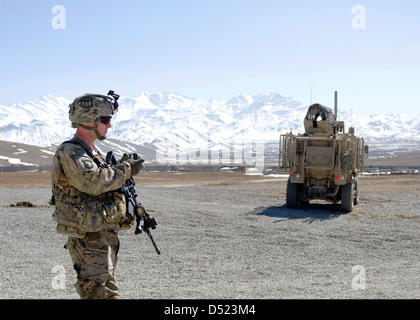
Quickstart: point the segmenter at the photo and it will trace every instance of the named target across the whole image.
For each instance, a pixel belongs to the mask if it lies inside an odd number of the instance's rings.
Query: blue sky
[[[387,1],[338,1],[222,0],[121,1],[33,0],[3,0],[0,15],[1,42],[0,46],[0,104],[4,105],[39,98],[43,93],[72,98],[86,92],[106,93],[110,88],[123,95],[145,92],[175,92],[189,97],[226,99],[241,94],[254,95],[266,92],[276,92],[296,99],[306,104],[317,102],[333,107],[333,92],[338,91],[339,108],[359,114],[390,113],[401,112],[420,116],[420,2],[415,0]],[[64,26],[56,17],[64,12],[51,12],[54,5],[61,5],[65,10],[65,29],[54,29],[52,20]],[[364,12],[351,10],[362,7]]]

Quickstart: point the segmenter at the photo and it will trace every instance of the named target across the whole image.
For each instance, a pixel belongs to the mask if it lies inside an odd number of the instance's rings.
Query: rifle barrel
[[[151,240],[152,243],[158,255],[162,254],[161,253],[156,243],[155,242],[153,237],[150,231],[151,230],[146,229],[148,230],[145,230],[145,231]]]

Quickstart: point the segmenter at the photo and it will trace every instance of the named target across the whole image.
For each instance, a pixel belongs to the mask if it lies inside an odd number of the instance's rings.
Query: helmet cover
[[[113,97],[96,94],[85,93],[87,94],[80,96],[76,97],[74,101],[69,105],[69,118],[74,128],[80,125],[93,123],[102,116],[110,116],[114,114],[117,110],[118,105]]]

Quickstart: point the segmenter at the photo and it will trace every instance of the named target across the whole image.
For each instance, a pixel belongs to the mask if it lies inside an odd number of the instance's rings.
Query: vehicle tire
[[[354,194],[354,205],[357,205],[359,202],[359,193],[358,184],[358,180],[357,177],[355,181]]]
[[[297,184],[291,182],[289,177],[287,184],[286,197],[286,207],[290,208],[294,208],[296,207],[298,203],[297,198]]]
[[[355,197],[354,196],[354,183],[352,179],[350,182],[343,186],[342,185],[341,198],[341,210],[346,212],[350,212],[353,210],[354,206]]]

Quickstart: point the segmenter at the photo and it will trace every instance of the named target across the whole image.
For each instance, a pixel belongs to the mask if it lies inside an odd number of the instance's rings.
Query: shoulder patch
[[[73,151],[75,155],[82,156],[88,156],[87,153],[83,150],[79,148],[75,148]]]
[[[71,154],[75,157],[79,157],[81,156],[88,157],[88,155],[84,149],[80,146],[72,143],[65,143],[67,144],[63,144],[63,148],[66,153]]]
[[[69,143],[67,144],[66,144],[63,151],[70,156],[70,157],[74,162],[79,169],[80,170],[84,171],[85,170],[89,170],[94,169],[95,165],[91,157],[89,157],[85,150],[80,146],[75,144]]]
[[[88,158],[82,157],[84,158],[80,158],[80,159],[83,164],[85,168],[86,169],[90,170],[91,169],[94,167],[93,161],[89,158]]]

